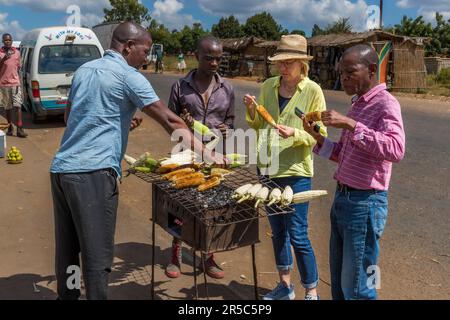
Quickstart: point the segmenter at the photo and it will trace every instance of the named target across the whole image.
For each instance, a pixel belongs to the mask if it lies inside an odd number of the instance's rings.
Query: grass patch
[[[428,94],[445,96],[450,97],[450,69],[444,69],[437,75],[428,75],[427,78],[427,86],[426,93]]]
[[[178,56],[177,55],[175,56],[169,55],[164,57],[164,62],[165,70],[170,71],[177,71],[178,60]],[[186,56],[185,54],[185,60],[187,68],[185,71],[188,72],[196,68],[197,68],[197,64],[198,64],[196,59],[195,56]]]

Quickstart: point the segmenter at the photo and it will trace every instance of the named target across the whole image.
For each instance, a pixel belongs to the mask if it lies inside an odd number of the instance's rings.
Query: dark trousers
[[[82,270],[87,299],[98,300],[107,299],[108,280],[114,256],[114,240],[118,200],[118,184],[116,175],[112,169],[106,169],[87,173],[67,174],[51,174],[51,183],[54,207],[55,237],[56,248],[55,257],[55,269],[57,280],[57,292],[60,299],[65,300],[79,299],[80,295],[80,290],[69,283],[76,283],[73,270],[74,266],[79,270],[80,262],[79,256],[81,252]]]

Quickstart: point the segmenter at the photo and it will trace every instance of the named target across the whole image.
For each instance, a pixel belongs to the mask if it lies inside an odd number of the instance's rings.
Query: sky
[[[225,0],[140,0],[149,10],[152,18],[165,25],[171,30],[180,29],[185,25],[191,25],[195,22],[200,22],[205,28],[209,29],[223,16],[235,15],[243,24],[249,17],[259,12],[266,11],[271,13],[279,23],[289,30],[300,29],[305,31],[309,36],[314,24],[324,27],[342,17],[350,17],[350,21],[356,31],[364,31],[368,29],[367,21],[375,17],[370,6],[379,4],[379,0]],[[0,0],[0,33],[8,32],[12,34],[15,40],[20,40],[27,31],[36,28],[65,25],[71,13],[67,13],[67,8],[74,5],[79,6],[82,25],[93,26],[103,21],[103,8],[110,7],[109,0]],[[386,26],[398,24],[404,15],[415,18],[420,15],[424,16],[425,20],[433,23],[436,10],[440,12],[446,19],[450,19],[450,0],[384,0],[383,23]]]

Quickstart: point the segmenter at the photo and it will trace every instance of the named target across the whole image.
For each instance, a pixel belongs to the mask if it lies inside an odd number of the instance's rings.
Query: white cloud
[[[411,2],[410,0],[398,0],[396,4],[398,7],[403,8],[410,8],[414,6]]]
[[[7,21],[8,13],[0,13],[0,34],[7,33],[11,33],[13,37],[14,40],[21,40],[23,36],[26,32],[20,25],[20,23],[16,20],[14,20],[10,22]]]
[[[9,6],[16,5],[21,6],[25,6],[29,9],[37,11],[64,11],[71,5],[77,5],[81,8],[82,12],[86,11],[90,13],[100,13],[104,7],[110,7],[109,0],[37,0],[0,0],[0,4]]]
[[[407,8],[418,7],[417,14],[423,16],[425,21],[431,22],[435,22],[435,17],[436,11],[443,15],[445,19],[450,19],[450,0],[429,0],[425,1],[419,0],[397,0],[396,5],[401,8]]]
[[[181,13],[184,7],[184,3],[178,0],[157,0],[154,4],[154,9],[151,13],[152,18],[161,23],[165,25],[169,30],[174,29],[181,29],[185,25],[191,25],[195,22],[200,22],[194,19],[192,15],[184,14]]]
[[[81,17],[81,25],[85,25],[91,27],[103,21],[103,8],[110,8],[109,0],[38,0],[40,1],[32,0],[0,0],[0,5],[9,6],[21,6],[37,12],[44,12],[48,11],[57,12],[61,12],[61,24],[65,24],[67,19],[71,14],[66,12],[67,8],[73,5],[77,5],[80,9]],[[16,20],[9,23],[5,21],[0,21],[0,25],[6,30],[10,30],[11,33],[16,33],[16,37],[23,36],[26,32]]]
[[[317,24],[323,27],[343,17],[350,17],[350,22],[356,31],[361,31],[366,29],[366,10],[368,6],[364,0],[359,0],[355,2],[347,0],[248,0],[244,2],[243,0],[197,0],[203,11],[218,16],[224,16],[234,14],[241,22],[245,22],[246,18],[253,15],[257,12],[266,11],[272,14],[277,21],[283,25],[287,22],[294,23],[300,23],[304,25],[311,26]]]
[[[105,19],[103,18],[105,17],[94,14],[89,13],[85,14],[82,13],[81,16],[81,25],[84,26],[91,27],[101,23]]]

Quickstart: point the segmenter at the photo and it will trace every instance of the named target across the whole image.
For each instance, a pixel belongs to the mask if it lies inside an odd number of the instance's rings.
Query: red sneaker
[[[174,238],[172,245],[172,259],[170,264],[166,267],[165,272],[166,276],[170,278],[177,278],[180,276],[181,272],[180,268],[182,259],[182,243]]]
[[[224,270],[218,266],[214,260],[214,258],[212,254],[205,262],[206,274],[212,278],[216,279],[220,279],[224,278],[225,274]]]

